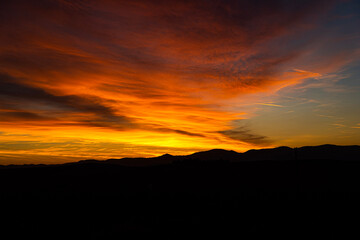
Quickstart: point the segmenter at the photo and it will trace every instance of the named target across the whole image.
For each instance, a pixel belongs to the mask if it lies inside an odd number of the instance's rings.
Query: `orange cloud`
[[[267,137],[255,134],[249,129],[233,129],[232,122],[243,117],[244,112],[237,110],[230,111],[228,105],[235,99],[251,100],[253,104],[259,104],[259,99],[251,99],[250,94],[273,93],[285,87],[297,84],[305,79],[319,77],[319,73],[294,69],[288,65],[301,54],[301,50],[295,47],[284,50],[275,42],[281,39],[294,38],[306,31],[324,6],[323,1],[313,1],[308,4],[275,4],[263,0],[259,5],[244,1],[211,2],[207,1],[175,1],[170,4],[160,1],[67,1],[63,0],[44,3],[23,1],[16,4],[8,1],[0,28],[4,33],[0,38],[0,108],[0,130],[24,133],[35,136],[43,143],[55,137],[63,139],[58,143],[64,145],[64,139],[80,139],[95,143],[86,145],[86,151],[95,151],[95,145],[104,142],[122,145],[121,149],[111,149],[109,153],[102,152],[99,156],[104,158],[126,152],[138,155],[142,148],[148,157],[151,148],[171,149],[179,153],[185,153],[195,149],[205,149],[214,147],[243,150],[272,144]],[[65,154],[66,148],[60,149],[46,145],[43,153],[55,156],[72,154],[82,156],[80,148]],[[0,135],[0,142],[10,137]],[[28,149],[25,154],[33,154],[35,150]],[[260,103],[264,105],[281,106],[270,103]],[[2,153],[11,154],[10,148]],[[11,141],[21,141],[21,136]],[[137,148],[137,153],[128,149]]]

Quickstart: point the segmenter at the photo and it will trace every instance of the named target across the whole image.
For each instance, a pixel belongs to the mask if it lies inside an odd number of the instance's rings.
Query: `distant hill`
[[[72,163],[53,165],[42,165],[4,166],[0,168],[0,206],[2,206],[2,234],[6,235],[4,231],[20,239],[31,235],[64,238],[75,236],[80,239],[111,239],[120,238],[128,233],[170,237],[183,233],[185,237],[194,233],[211,236],[228,234],[229,238],[235,236],[242,238],[262,238],[270,236],[298,237],[319,236],[349,233],[358,235],[360,208],[360,160],[360,146],[345,146],[324,145],[320,146],[295,148],[281,147],[269,149],[250,150],[242,153],[220,149],[199,152],[184,156],[175,156],[168,154],[150,158],[126,158],[101,161],[91,159]]]
[[[198,152],[188,155],[180,156],[176,156],[169,154],[165,154],[157,157],[145,158],[123,158],[119,159],[97,160],[92,159],[88,160],[82,160],[78,162],[68,163],[65,165],[82,164],[96,164],[100,163],[105,164],[110,164],[133,167],[164,165],[175,163],[186,163],[202,161],[225,161],[232,162],[253,161],[298,160],[360,160],[360,146],[356,145],[350,146],[341,146],[326,144],[328,145],[312,146],[306,146],[298,148],[292,148],[284,146],[280,147],[263,149],[251,150],[241,153],[232,150],[216,149]],[[38,165],[30,164],[28,165],[11,165],[6,167],[18,168],[19,167],[34,167],[47,166],[43,164]]]
[[[318,146],[307,146],[298,148],[282,147],[254,150],[250,150],[243,153],[239,153],[232,150],[214,149],[207,151],[197,152],[189,155],[181,156],[175,156],[167,154],[158,157],[148,158],[133,158],[111,159],[104,161],[107,163],[124,165],[129,166],[145,166],[167,164],[184,161],[227,161],[231,162],[248,161],[288,160],[340,160],[344,159],[349,160],[360,160],[360,146],[355,145],[351,146],[323,145]]]
[[[241,155],[241,160],[255,160],[259,161],[266,160],[340,160],[344,159],[349,160],[360,160],[360,146],[355,145],[353,146],[343,146],[331,145],[327,145],[313,146],[306,146],[298,148],[280,147],[269,149],[250,150],[246,152]]]

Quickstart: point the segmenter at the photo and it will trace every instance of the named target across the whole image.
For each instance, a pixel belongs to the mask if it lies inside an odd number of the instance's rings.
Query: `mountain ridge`
[[[190,233],[194,231],[202,235],[213,230],[223,236],[224,232],[229,232],[229,237],[239,233],[243,236],[248,232],[253,237],[255,232],[266,236],[280,232],[285,234],[286,238],[300,232],[307,236],[314,234],[314,228],[321,235],[333,228],[341,234],[352,229],[357,233],[359,221],[354,221],[360,213],[358,206],[360,199],[360,146],[344,146],[322,145],[313,147],[291,148],[286,147],[252,150],[242,153],[220,149],[215,149],[182,156],[174,156],[167,154],[152,158],[137,158],[111,159],[104,161],[91,159],[66,164],[17,166],[0,168],[0,200],[5,227],[13,232],[31,233],[35,228],[49,236],[63,232],[64,238],[76,232],[82,238],[97,239],[106,239],[107,233],[120,237],[125,233],[153,233],[157,236],[165,231],[167,237],[174,233],[183,232]]]
[[[89,159],[80,161],[60,164],[43,164],[5,165],[0,165],[0,167],[32,167],[53,166],[62,165],[85,164],[96,164],[100,163],[107,164],[111,164],[134,167],[148,166],[172,164],[176,162],[207,161],[227,161],[231,162],[250,161],[288,160],[340,160],[344,158],[347,160],[360,160],[360,145],[343,145],[323,144],[325,145],[309,146],[305,146],[297,148],[293,148],[285,146],[281,146],[273,148],[253,149],[241,153],[233,150],[215,149],[197,152],[187,155],[173,155],[166,153],[162,155],[154,157],[147,157],[131,158],[127,157],[119,159],[115,158],[104,160]]]

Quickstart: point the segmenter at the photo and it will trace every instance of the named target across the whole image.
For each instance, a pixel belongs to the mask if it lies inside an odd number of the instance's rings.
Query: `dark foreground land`
[[[301,159],[293,149],[276,149],[277,152],[252,152],[250,157],[236,157],[233,152],[219,150],[200,154],[193,158],[181,158],[169,160],[172,156],[163,156],[165,164],[144,166],[125,166],[116,161],[87,161],[71,164],[44,166],[1,167],[0,171],[1,235],[11,234],[13,238],[34,236],[39,237],[69,239],[119,239],[127,234],[163,235],[170,239],[180,236],[207,235],[257,237],[286,237],[291,239],[300,236],[304,237],[354,234],[359,235],[360,225],[359,205],[360,201],[360,159],[357,150],[352,150],[351,154],[344,153],[345,158],[335,154],[331,156]],[[322,149],[325,153],[331,151]],[[280,160],[270,158],[274,156]]]

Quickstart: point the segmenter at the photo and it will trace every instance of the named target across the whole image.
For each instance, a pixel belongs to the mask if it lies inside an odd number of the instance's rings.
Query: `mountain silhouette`
[[[344,159],[349,160],[359,160],[360,156],[360,146],[355,145],[353,146],[341,146],[326,144],[328,145],[312,146],[306,146],[298,148],[292,148],[284,146],[280,147],[264,149],[250,150],[243,153],[239,153],[233,150],[215,149],[193,153],[193,154],[181,156],[174,156],[170,154],[165,154],[157,157],[145,158],[132,158],[110,159],[104,161],[90,160],[84,160],[78,162],[80,163],[103,163],[120,165],[125,166],[150,166],[170,164],[176,162],[180,162],[184,161],[188,162],[195,161],[227,161],[231,162],[250,161],[266,161],[271,160],[275,161],[284,160],[340,160]]]
[[[175,162],[180,162],[185,161],[188,163],[196,161],[225,161],[232,162],[255,161],[266,161],[271,160],[275,161],[284,160],[340,160],[344,159],[349,160],[360,160],[360,146],[356,145],[348,146],[342,146],[327,144],[326,145],[314,146],[306,146],[298,148],[292,148],[284,146],[273,148],[257,149],[249,150],[243,153],[240,153],[232,150],[216,149],[198,152],[188,155],[175,156],[170,154],[165,154],[156,157],[128,158],[101,160],[89,159],[71,163],[67,163],[64,165],[73,164],[111,164],[131,167],[141,167],[171,164]],[[0,165],[1,168],[41,167],[46,166],[46,164],[28,164],[24,165]]]
[[[42,165],[4,166],[0,168],[0,206],[2,206],[1,230],[3,235],[10,234],[15,238],[37,236],[63,239],[70,236],[82,239],[109,239],[120,238],[128,234],[164,235],[168,237],[182,234],[185,237],[195,233],[201,236],[244,237],[256,237],[281,236],[285,237],[332,236],[339,234],[343,237],[348,233],[358,237],[360,190],[360,146],[349,146],[322,145],[297,148],[283,147],[253,150],[242,153],[219,149],[199,152],[183,156],[175,156],[168,154],[151,158],[133,158],[111,159],[102,161],[91,159],[72,163],[52,165]]]
[[[232,150],[214,149],[211,150],[194,153],[185,157],[185,158],[190,159],[198,159],[202,161],[206,161],[223,160],[228,160],[230,161],[238,159],[241,155],[241,154]]]

